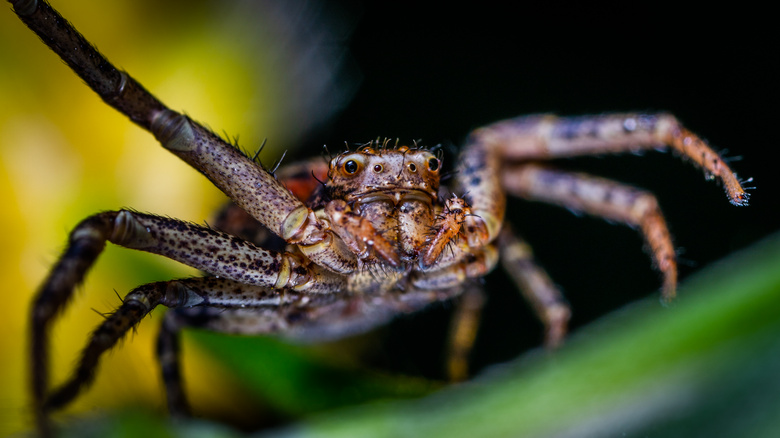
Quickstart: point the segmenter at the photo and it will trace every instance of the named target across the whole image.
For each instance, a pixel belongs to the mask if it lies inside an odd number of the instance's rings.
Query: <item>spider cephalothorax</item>
[[[334,222],[346,227],[349,220],[345,215],[352,214],[360,218],[359,224],[351,230],[342,228],[343,232],[335,232],[359,254],[362,262],[371,261],[368,249],[373,247],[383,262],[395,267],[417,261],[417,268],[425,270],[440,258],[443,248],[454,243],[465,217],[470,211],[464,200],[455,196],[441,204],[438,199],[441,160],[425,149],[412,149],[406,146],[377,149],[367,146],[355,152],[342,153],[330,162],[327,182],[322,188],[329,202],[323,206]]]
[[[366,147],[339,155],[328,163],[310,161],[271,172],[197,122],[167,107],[126,73],[115,68],[45,2],[14,1],[15,13],[108,103],[153,135],[167,149],[204,175],[233,200],[210,226],[129,210],[103,212],[85,219],[72,230],[67,248],[39,290],[31,311],[31,367],[33,403],[40,431],[49,432],[48,412],[66,404],[92,381],[99,358],[158,305],[169,307],[159,338],[158,349],[170,412],[180,415],[188,413],[179,368],[179,332],[188,326],[241,334],[271,334],[305,340],[335,338],[370,329],[400,314],[416,311],[433,302],[461,297],[453,324],[448,371],[453,380],[467,377],[467,354],[475,338],[477,317],[482,302],[476,281],[501,263],[545,325],[547,346],[559,346],[566,331],[570,310],[558,289],[534,261],[530,249],[503,220],[508,196],[547,202],[638,228],[654,263],[663,276],[663,298],[674,298],[678,273],[673,244],[655,196],[649,192],[585,174],[558,170],[538,162],[568,156],[637,151],[667,145],[722,183],[732,204],[747,205],[748,196],[740,180],[716,152],[669,114],[617,114],[579,117],[527,116],[499,122],[474,131],[466,140],[456,166],[452,187],[440,187],[441,160],[427,150],[407,147]],[[205,276],[145,284],[129,292],[118,309],[107,317],[88,341],[73,377],[53,392],[48,385],[48,331],[107,242],[167,257],[204,271]]]

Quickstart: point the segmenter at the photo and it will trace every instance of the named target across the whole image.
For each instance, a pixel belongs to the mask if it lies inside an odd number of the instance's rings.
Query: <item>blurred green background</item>
[[[240,136],[240,144],[250,151],[269,138],[263,162],[273,163],[286,148],[294,156],[319,155],[322,143],[337,151],[345,141],[355,142],[383,136],[417,139],[455,149],[470,129],[499,119],[532,112],[576,114],[626,110],[668,110],[716,145],[746,158],[734,164],[741,176],[755,176],[757,188],[751,208],[739,209],[729,206],[720,190],[693,169],[666,154],[571,160],[556,163],[639,185],[657,193],[678,245],[684,248],[682,277],[779,229],[775,151],[772,129],[777,118],[776,45],[758,16],[741,10],[701,11],[619,4],[569,6],[528,4],[523,11],[482,8],[437,10],[410,6],[337,2],[324,9],[338,11],[319,53],[342,66],[335,83],[329,82],[334,70],[305,59],[314,55],[297,49],[283,29],[271,3],[117,1],[106,3],[72,1],[54,5],[108,56],[173,108],[182,110],[221,133]],[[0,352],[0,435],[27,429],[29,422],[26,393],[26,319],[32,294],[62,249],[70,229],[83,218],[98,211],[130,207],[200,223],[225,199],[201,177],[100,101],[6,9],[0,16],[0,186],[4,201],[0,239],[4,303],[0,308]],[[512,202],[508,217],[533,245],[539,258],[573,303],[575,329],[656,290],[659,283],[633,230],[575,217],[555,208]],[[53,332],[53,381],[62,381],[99,317],[93,310],[109,312],[132,287],[145,282],[196,274],[161,258],[109,247]],[[95,386],[67,409],[67,416],[131,405],[162,412],[162,394],[153,353],[159,311],[136,332],[103,360]],[[371,362],[403,375],[440,379],[441,349],[449,309],[443,306],[419,317],[405,319],[373,338],[360,339],[379,351]],[[486,279],[491,295],[474,355],[476,371],[510,359],[540,343],[541,329],[499,271]],[[188,341],[184,366],[193,405],[202,416],[241,423],[261,410],[223,364]],[[420,393],[429,388],[422,380],[379,380],[399,385],[398,394]],[[264,423],[275,424],[302,414],[277,405]],[[308,84],[321,78],[334,94],[315,94]],[[299,12],[305,35],[314,33],[310,12]],[[733,23],[751,23],[752,33],[731,33]],[[676,24],[674,33],[658,30],[670,21]],[[268,356],[285,347],[270,342]],[[305,349],[304,357],[330,355]],[[333,122],[309,130],[330,115]]]

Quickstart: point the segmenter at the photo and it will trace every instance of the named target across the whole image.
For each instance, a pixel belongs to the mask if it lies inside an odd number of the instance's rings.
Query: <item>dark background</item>
[[[680,253],[681,300],[685,300],[685,277],[728,254],[750,245],[778,228],[776,152],[777,45],[764,11],[743,9],[691,10],[656,3],[632,2],[572,5],[550,2],[506,7],[430,8],[347,3],[345,8],[359,18],[350,43],[351,55],[364,80],[349,105],[325,133],[317,133],[318,144],[340,145],[384,136],[458,147],[471,129],[505,118],[539,112],[574,115],[622,111],[668,111],[727,155],[745,158],[731,164],[741,177],[755,177],[750,207],[732,207],[718,184],[706,181],[701,172],[667,152],[557,160],[559,167],[584,171],[645,188],[657,194]],[[641,297],[657,295],[661,277],[651,266],[640,236],[632,229],[588,217],[578,217],[560,208],[510,199],[507,219],[533,245],[537,258],[568,297],[573,310],[572,330]],[[489,298],[474,354],[475,368],[502,361],[541,344],[542,328],[500,268],[484,280]],[[449,313],[446,305],[395,323],[385,338],[384,360],[393,368],[440,377],[442,347]]]

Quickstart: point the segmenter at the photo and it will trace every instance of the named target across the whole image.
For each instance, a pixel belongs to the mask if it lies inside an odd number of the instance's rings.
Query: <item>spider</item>
[[[707,175],[720,180],[732,205],[746,206],[749,198],[739,179],[717,153],[669,114],[619,114],[562,118],[546,115],[517,117],[477,129],[467,139],[457,163],[453,187],[441,185],[442,157],[423,147],[378,140],[338,154],[327,162],[312,160],[271,171],[191,119],[168,108],[124,72],[116,69],[46,2],[12,1],[15,12],[106,102],[152,134],[166,148],[206,176],[231,199],[211,227],[129,210],[99,213],[84,220],[71,232],[68,246],[38,292],[32,309],[32,391],[37,424],[43,434],[49,433],[48,413],[69,403],[92,381],[100,357],[159,304],[168,307],[157,346],[171,415],[186,415],[189,409],[182,387],[179,365],[179,331],[190,326],[224,332],[250,334],[273,334],[293,339],[331,339],[361,332],[441,300],[460,299],[450,347],[449,374],[455,380],[467,376],[467,356],[474,339],[482,298],[475,281],[502,263],[542,321],[548,347],[560,345],[566,332],[570,311],[563,297],[533,258],[530,247],[503,222],[507,195],[546,202],[637,227],[646,240],[653,262],[663,276],[662,297],[666,300],[674,299],[677,276],[674,248],[655,196],[645,191],[588,175],[557,170],[540,162],[559,157],[624,152],[668,146],[704,170]],[[53,392],[48,389],[48,329],[107,242],[165,256],[204,271],[203,277],[144,284],[126,294],[122,303],[93,333],[71,378]]]

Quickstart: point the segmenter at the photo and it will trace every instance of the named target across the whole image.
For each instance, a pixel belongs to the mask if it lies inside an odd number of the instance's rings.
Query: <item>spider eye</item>
[[[415,164],[413,163],[409,163],[408,167],[409,171],[413,173],[416,172],[417,169]]]
[[[373,169],[375,173],[381,173],[383,170],[383,166],[380,164],[376,164]]]
[[[358,163],[354,160],[348,160],[344,165],[344,170],[347,174],[351,175],[357,172],[358,168],[359,168]]]
[[[428,167],[430,171],[437,171],[439,167],[439,160],[433,157],[428,160]]]

